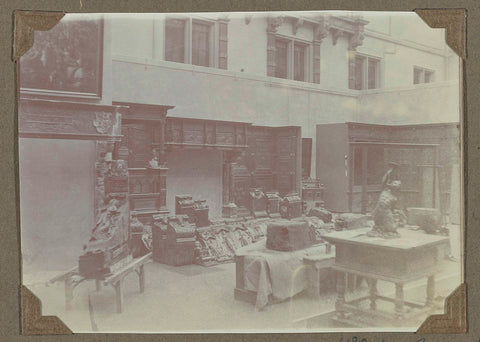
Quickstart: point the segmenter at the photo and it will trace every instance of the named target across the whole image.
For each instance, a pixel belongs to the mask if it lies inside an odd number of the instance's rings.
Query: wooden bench
[[[104,286],[110,285],[115,289],[116,297],[116,304],[117,312],[121,314],[123,307],[123,281],[126,276],[132,272],[138,273],[140,293],[143,293],[145,288],[145,276],[144,265],[152,260],[152,254],[151,253],[133,260],[124,266],[123,266],[105,278],[99,279],[94,279],[86,278],[80,275],[77,266],[67,271],[60,274],[49,281],[52,284],[59,281],[64,281],[65,287],[65,304],[66,310],[70,310],[72,306],[73,294],[74,289],[82,282],[88,280],[95,280],[96,286],[96,290],[100,291],[102,282]]]

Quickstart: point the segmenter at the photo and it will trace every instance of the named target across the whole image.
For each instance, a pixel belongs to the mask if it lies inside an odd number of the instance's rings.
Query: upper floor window
[[[221,21],[199,20],[190,18],[186,19],[175,19],[171,18],[166,20],[165,25],[165,60],[208,67],[217,67],[226,69],[227,47],[227,27],[225,21]]]
[[[186,44],[185,44],[187,36],[186,33],[186,20],[168,19],[165,26],[165,60],[170,61],[176,62],[183,63],[187,60],[186,55]]]
[[[295,80],[300,81],[309,81],[309,44],[291,39],[279,38],[275,38],[275,77]]]
[[[353,75],[354,75],[353,89],[359,90],[366,89],[375,89],[380,88],[380,60],[376,58],[369,57],[361,55],[356,55],[354,58],[354,64],[353,62],[354,71]]]
[[[211,45],[211,38],[212,32],[211,25],[197,22],[192,22],[192,64],[196,65],[205,66],[212,66],[213,59],[213,55]]]
[[[413,78],[413,83],[415,84],[428,83],[433,82],[434,76],[434,71],[423,68],[418,67],[414,67]]]

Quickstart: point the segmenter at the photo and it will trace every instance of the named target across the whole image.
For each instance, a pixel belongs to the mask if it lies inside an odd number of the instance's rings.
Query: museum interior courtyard
[[[463,282],[463,139],[460,59],[446,43],[444,30],[432,30],[415,13],[393,14],[336,12],[228,13],[113,15],[67,15],[49,31],[36,32],[32,48],[19,59],[18,138],[20,229],[23,285],[42,301],[42,315],[58,316],[73,332],[129,332],[150,333],[331,331],[337,329],[416,330],[429,315],[443,312],[445,301]]]

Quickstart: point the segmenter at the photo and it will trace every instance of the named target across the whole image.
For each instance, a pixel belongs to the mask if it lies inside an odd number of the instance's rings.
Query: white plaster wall
[[[267,71],[267,49],[266,20],[262,17],[252,17],[248,26],[245,22],[245,14],[231,14],[228,26],[228,70],[239,72],[243,69],[245,73],[249,74],[266,75]]]
[[[216,71],[214,74],[211,69],[191,66],[180,69],[176,63],[163,62],[158,65],[148,65],[133,61],[115,60],[113,65],[114,85],[114,101],[128,101],[151,104],[170,104],[176,107],[168,112],[172,116],[249,122],[260,125],[281,126],[294,124],[307,113],[317,113],[316,119],[325,122],[337,121],[346,117],[345,108],[354,109],[355,96],[344,93],[337,93],[322,89],[320,85],[269,78],[252,78],[245,74]],[[327,102],[331,107],[330,112],[322,112],[322,116],[318,114],[318,106],[326,107]]]
[[[222,168],[223,160],[221,151],[178,149],[168,152],[168,161],[167,188],[167,206],[173,215],[175,212],[175,195],[189,194],[192,195],[194,200],[198,200],[202,199],[206,200],[209,207],[209,218],[216,218],[221,217],[222,203]]]
[[[384,40],[369,38],[371,39],[365,39],[363,45],[357,48],[358,53],[363,54],[381,59],[381,70],[382,88],[389,88],[413,86],[413,70],[414,66],[420,67],[434,71],[434,82],[440,82],[445,80],[445,65],[446,61],[444,56],[435,53],[419,50],[409,46],[398,45]]]
[[[435,83],[419,85],[414,88],[402,89],[368,93],[361,95],[358,100],[357,113],[355,117],[355,121],[368,123],[389,124],[405,124],[428,123],[456,122],[460,121],[460,110],[459,83],[455,81],[451,81],[438,84]]]
[[[125,14],[116,14],[111,17],[110,18],[112,34],[112,51],[114,55],[123,55],[144,58],[153,58],[153,43],[154,21],[159,19],[154,19],[151,15],[133,14],[123,15]]]
[[[390,34],[391,16],[384,13],[386,12],[362,12],[362,17],[369,22],[366,27],[367,31],[372,31],[384,34]]]
[[[445,29],[431,29],[415,12],[400,12],[398,13],[391,13],[391,35],[399,39],[403,39],[407,41],[411,41],[417,43],[427,46],[434,47],[441,49],[445,49]]]
[[[75,266],[82,251],[82,246],[87,242],[94,225],[94,209],[95,143],[91,141],[83,141],[52,139],[32,139],[20,138],[19,143],[20,207],[21,240],[23,260],[23,273],[28,273],[49,270],[63,270]]]
[[[320,84],[325,87],[333,89],[341,89],[345,90],[348,89],[348,72],[349,68],[348,61],[348,39],[345,37],[339,37],[335,45],[333,45],[333,41],[330,35],[323,40],[320,48],[321,59],[320,63],[321,67],[320,74]]]

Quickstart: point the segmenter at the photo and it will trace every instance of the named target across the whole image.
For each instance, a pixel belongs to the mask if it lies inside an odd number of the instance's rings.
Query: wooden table
[[[435,293],[435,275],[445,250],[449,245],[449,237],[426,234],[422,232],[405,229],[399,229],[400,238],[386,239],[378,237],[368,237],[366,234],[371,228],[345,231],[324,235],[324,239],[335,245],[336,249],[336,257],[333,269],[337,271],[337,298],[335,306],[337,313],[337,318],[345,323],[350,323],[354,325],[359,316],[374,324],[381,318],[392,324],[398,324],[405,316],[405,306],[410,307],[411,311],[409,315],[418,314],[428,311],[433,304]],[[349,302],[345,302],[345,274],[355,274],[367,279],[369,286],[369,295]],[[419,303],[409,302],[404,299],[404,284],[417,280],[423,278],[427,278],[426,300],[425,305]],[[386,297],[378,293],[377,286],[377,280],[389,281],[395,284],[395,298]],[[377,300],[382,300],[394,303],[395,309],[393,313],[377,309]],[[360,303],[365,300],[370,300],[369,309],[361,308]]]
[[[321,283],[320,279],[321,271],[330,269],[334,263],[335,257],[331,252],[331,245],[326,243],[326,250],[324,254],[311,255],[303,257],[303,263],[309,266],[309,281],[308,292],[311,298],[318,300],[320,299],[320,295]]]
[[[135,259],[121,267],[111,274],[106,275],[104,278],[93,279],[84,277],[79,274],[78,267],[75,267],[67,271],[60,274],[49,281],[49,283],[54,283],[60,281],[64,281],[65,287],[65,302],[66,310],[70,310],[73,298],[73,290],[81,283],[88,280],[95,280],[96,286],[96,290],[100,291],[102,282],[104,286],[110,285],[115,289],[116,295],[116,304],[117,312],[121,314],[123,307],[123,281],[126,276],[132,272],[138,273],[140,293],[143,293],[145,288],[145,276],[144,265],[152,260],[151,253]]]

